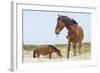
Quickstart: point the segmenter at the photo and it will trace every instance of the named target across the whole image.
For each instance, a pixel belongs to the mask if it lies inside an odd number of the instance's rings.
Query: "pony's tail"
[[[35,54],[36,52],[36,48],[33,52],[33,58],[37,57],[36,56]]]

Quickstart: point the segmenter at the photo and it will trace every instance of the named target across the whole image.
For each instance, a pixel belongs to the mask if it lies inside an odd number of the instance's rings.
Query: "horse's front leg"
[[[76,42],[74,42],[73,45],[74,52],[74,56],[76,56]]]
[[[69,55],[71,43],[69,40],[68,45],[67,56],[68,59],[69,57]]]

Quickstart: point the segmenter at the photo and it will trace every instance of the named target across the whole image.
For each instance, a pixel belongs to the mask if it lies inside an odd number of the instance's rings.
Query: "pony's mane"
[[[74,24],[72,23],[77,24],[79,23],[75,20],[70,18],[71,17],[65,16],[60,16],[63,18],[64,22],[64,23],[69,24]]]
[[[56,47],[52,45],[49,45],[47,46],[55,50],[59,51]]]

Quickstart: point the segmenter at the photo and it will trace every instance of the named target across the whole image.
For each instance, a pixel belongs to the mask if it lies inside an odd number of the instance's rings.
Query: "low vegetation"
[[[27,44],[23,44],[23,49],[27,51],[32,51],[38,47],[40,46],[44,46],[42,45],[35,45]],[[55,44],[54,46],[58,48],[58,49],[61,48],[67,48],[68,45],[66,44]],[[91,43],[87,42],[88,43],[84,43],[83,42],[82,47],[87,48],[91,48]],[[78,43],[77,46],[78,48]]]

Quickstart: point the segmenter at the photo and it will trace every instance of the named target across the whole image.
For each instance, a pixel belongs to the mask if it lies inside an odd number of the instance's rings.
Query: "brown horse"
[[[62,16],[58,15],[57,21],[57,25],[55,29],[55,33],[58,35],[61,30],[65,27],[67,28],[68,32],[68,37],[67,35],[68,41],[68,47],[67,54],[67,58],[69,58],[70,47],[71,43],[73,44],[74,52],[74,56],[76,56],[76,43],[79,43],[79,53],[81,53],[80,50],[82,44],[83,36],[84,38],[84,33],[82,27],[79,26],[77,22],[73,19],[69,18],[71,17],[66,16]]]
[[[57,53],[58,56],[62,57],[60,50],[59,50],[55,47],[52,45],[46,45],[48,46],[44,46],[36,48],[33,53],[33,57],[35,58],[35,57],[39,58],[41,54],[42,55],[48,55],[49,53],[49,58],[51,58],[51,54],[54,52]],[[36,55],[37,55],[37,56],[36,57]]]

